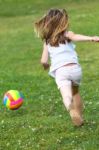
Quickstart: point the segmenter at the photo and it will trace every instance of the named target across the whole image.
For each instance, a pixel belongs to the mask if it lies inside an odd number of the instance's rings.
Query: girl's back
[[[51,66],[50,69],[49,74],[54,77],[55,76],[54,73],[55,70],[62,66],[70,63],[74,63],[78,64],[77,52],[76,54],[75,49],[75,45],[71,42],[68,43],[67,41],[65,44],[59,44],[59,46],[55,47],[57,46],[52,46],[49,44],[47,45],[50,58],[51,62]]]

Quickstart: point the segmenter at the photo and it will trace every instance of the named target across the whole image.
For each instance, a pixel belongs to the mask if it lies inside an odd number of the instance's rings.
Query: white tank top
[[[49,44],[47,45],[48,49],[49,57],[50,55],[51,64],[49,72],[49,76],[50,75],[53,77],[55,77],[55,70],[63,66],[64,65],[71,63],[77,63],[78,65],[78,59],[77,54],[75,50],[75,46],[71,41],[70,43],[66,42],[66,44],[59,44],[59,46],[57,47],[52,46]]]

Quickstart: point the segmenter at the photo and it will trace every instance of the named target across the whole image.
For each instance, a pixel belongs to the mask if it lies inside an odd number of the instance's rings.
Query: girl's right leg
[[[71,68],[67,68],[66,66],[64,67],[60,67],[60,68],[56,70],[55,78],[56,82],[57,85],[60,90],[63,100],[64,104],[66,108],[70,114],[72,121],[74,124],[74,125],[78,126],[82,125],[82,119],[81,115],[77,110],[74,105],[76,105],[73,102],[74,96],[76,95],[73,95],[72,90],[73,92],[72,86],[72,82],[70,78],[72,78],[72,80],[77,80],[78,82],[81,78],[81,70],[77,65],[76,68],[74,66],[73,71],[72,73],[71,71],[72,69]],[[69,75],[73,74],[73,76],[71,76]],[[78,68],[78,73],[77,71]]]
[[[83,114],[82,116],[83,110],[83,103],[81,99],[81,97],[79,91],[79,86],[72,86],[72,90],[73,100],[74,110],[75,108],[76,113],[78,113],[78,115],[79,115],[81,119],[80,118],[80,123],[79,121],[78,119],[78,124],[81,125],[83,124]]]
[[[84,105],[83,107],[83,103],[79,92],[79,86],[73,86],[72,84],[72,93],[74,106],[75,108],[81,115],[82,116]]]
[[[83,122],[82,118],[80,114],[75,107],[75,103],[74,105],[73,101],[72,86],[71,84],[67,84],[69,85],[65,85],[60,88],[60,90],[63,100],[63,102],[67,110],[70,114],[72,121],[75,126],[80,126],[84,123]]]

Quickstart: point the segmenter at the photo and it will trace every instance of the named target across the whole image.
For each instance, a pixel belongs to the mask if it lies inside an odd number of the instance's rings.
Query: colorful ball
[[[18,92],[20,91],[14,90],[10,90],[6,92],[4,96],[3,102],[5,106],[12,110],[15,110],[19,108],[23,103],[24,98],[22,94],[23,93]]]

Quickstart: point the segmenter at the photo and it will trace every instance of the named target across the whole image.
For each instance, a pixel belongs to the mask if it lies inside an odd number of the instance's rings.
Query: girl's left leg
[[[62,96],[63,100],[63,102],[68,112],[70,110],[72,103],[72,88],[70,83],[69,85],[65,85],[60,88],[60,92]]]

